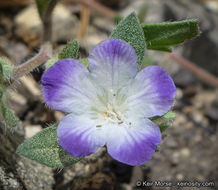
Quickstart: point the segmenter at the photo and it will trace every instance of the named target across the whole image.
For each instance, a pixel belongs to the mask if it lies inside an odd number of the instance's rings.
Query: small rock
[[[176,99],[181,99],[183,97],[183,93],[181,89],[179,88],[177,88],[176,91]]]
[[[42,34],[42,25],[36,8],[35,5],[30,5],[21,12],[15,17],[16,33],[21,38],[32,47],[38,46],[40,42],[39,41],[40,38]],[[59,3],[55,8],[53,18],[53,40],[56,41],[67,41],[74,38],[76,36],[77,30],[74,30],[77,28],[78,20],[75,15],[71,15],[71,12],[63,5]]]
[[[175,152],[172,154],[171,161],[172,165],[177,165],[179,162],[179,156],[180,158],[179,152]]]
[[[209,118],[213,120],[218,121],[218,100],[215,100],[215,102],[214,100],[208,108],[206,113]]]
[[[203,141],[202,140],[202,136],[198,134],[199,135],[196,135],[194,139],[196,143]]]
[[[181,156],[185,158],[189,157],[190,155],[190,150],[187,148],[183,148],[180,152]]]
[[[25,57],[29,54],[29,50],[26,45],[25,45],[22,43],[16,42],[18,43],[11,42],[4,39],[2,40],[1,41],[1,47],[6,53],[7,51],[7,55],[4,56],[7,56],[15,65],[21,63]]]
[[[98,28],[99,29],[103,31],[101,32],[107,32],[109,34],[111,33],[115,26],[114,27],[114,22],[113,22],[109,20],[107,20],[101,17],[97,16],[98,17],[94,17],[92,23],[92,24]]]
[[[166,145],[170,148],[174,148],[178,147],[178,143],[172,138],[168,138],[166,141]]]
[[[177,180],[181,181],[182,180],[184,179],[184,175],[180,173],[176,175]]]
[[[26,133],[26,137],[29,138],[33,136],[39,132],[41,131],[41,126],[39,125],[30,125],[25,127]]]
[[[216,13],[218,13],[218,4],[217,0],[207,0],[209,1],[205,1],[205,5],[211,10]]]
[[[186,70],[182,69],[181,70],[174,74],[173,77],[175,85],[180,87],[183,88],[189,85],[194,83],[196,81],[196,77],[193,74]]]
[[[92,184],[90,188],[91,189],[101,190],[103,189],[112,190],[114,189],[113,180],[110,176],[103,173],[99,173],[101,172],[97,173],[93,176],[91,180]]]

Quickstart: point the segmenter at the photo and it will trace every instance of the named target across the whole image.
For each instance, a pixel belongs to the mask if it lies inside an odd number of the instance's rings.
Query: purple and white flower
[[[164,69],[158,66],[148,66],[137,74],[137,56],[133,48],[127,42],[117,39],[110,39],[100,43],[92,50],[88,59],[89,66],[89,70],[79,61],[72,59],[64,59],[59,61],[45,72],[42,78],[42,82],[45,100],[48,105],[53,109],[68,113],[60,122],[57,131],[58,139],[61,146],[65,151],[76,157],[83,157],[96,152],[99,147],[106,145],[109,154],[115,159],[119,161],[133,166],[142,164],[151,158],[157,146],[161,141],[161,133],[159,127],[147,118],[155,116],[160,116],[168,112],[172,105],[175,95],[176,88],[173,81]]]

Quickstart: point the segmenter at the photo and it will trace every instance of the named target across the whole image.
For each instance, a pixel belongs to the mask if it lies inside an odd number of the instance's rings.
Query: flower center
[[[98,124],[95,127],[100,128],[104,125],[112,124],[117,126],[122,125],[126,125],[131,126],[132,124],[130,120],[127,115],[128,107],[127,109],[126,100],[126,96],[122,94],[118,91],[114,92],[113,90],[105,90],[102,94],[97,96],[98,98],[93,103],[91,114],[92,114],[92,118],[96,120]]]
[[[119,125],[123,123],[123,120],[121,116],[121,113],[118,112],[113,108],[114,107],[109,104],[106,108],[105,113],[104,111],[104,116],[105,120],[110,122],[119,124]]]

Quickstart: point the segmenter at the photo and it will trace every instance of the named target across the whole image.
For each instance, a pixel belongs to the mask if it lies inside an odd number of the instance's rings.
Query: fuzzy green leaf
[[[18,120],[13,111],[10,109],[2,102],[1,105],[1,113],[4,121],[8,126],[12,127],[16,127],[18,124]]]
[[[74,41],[69,42],[59,54],[58,57],[60,59],[72,58],[76,59],[78,56],[79,46],[77,41],[76,40],[72,40]]]
[[[177,45],[187,40],[196,37],[200,32],[198,27],[198,23],[197,20],[191,19],[192,20],[187,20],[175,22],[170,22],[151,24],[141,24],[141,25],[143,29],[146,41],[147,49],[157,50],[164,51],[171,51],[169,47]]]
[[[8,80],[10,77],[13,71],[13,68],[11,63],[8,59],[0,57],[0,82],[5,81],[3,80]]]
[[[3,72],[3,68],[1,64],[0,65],[0,82],[1,84],[4,79]]]
[[[18,120],[13,111],[9,108],[8,109],[7,102],[7,90],[5,86],[1,85],[0,86],[0,115],[3,122],[5,122],[5,124],[11,127],[16,127],[18,124]]]
[[[143,60],[146,46],[145,41],[144,34],[141,26],[140,25],[139,21],[135,13],[131,13],[130,15],[125,18],[121,21],[120,22],[114,30],[111,35],[111,38],[116,38],[121,39],[129,43],[135,50],[138,57],[138,65],[141,65]]]
[[[78,60],[85,65],[87,68],[88,66],[88,58],[86,58]]]
[[[172,125],[173,120],[175,119],[176,115],[175,113],[170,111],[171,112],[169,112],[162,116],[158,116],[151,118],[150,119],[159,126],[161,133],[162,133],[168,128]]]
[[[173,125],[172,124],[172,123],[176,116],[177,115],[173,112],[169,111],[169,112],[162,116],[158,116],[151,118],[150,119],[159,127],[162,134],[162,139],[163,141],[167,136],[167,135],[162,133],[166,132],[164,131]],[[156,148],[156,152],[159,152],[160,150],[160,145]]]
[[[169,111],[169,112],[162,116],[162,118],[171,120],[174,119],[175,119],[176,115],[174,112]]]
[[[114,20],[114,24],[117,25],[118,25],[121,20],[122,20],[122,16],[118,15],[115,15]]]
[[[19,154],[28,158],[36,161],[47,166],[54,168],[61,168],[74,164],[82,159],[80,158],[76,158],[65,152],[60,146],[57,137],[57,124],[55,124],[43,130],[31,138],[26,140],[25,142],[18,147],[17,152]]]
[[[165,130],[171,126],[169,123],[161,123],[163,124],[159,124],[159,127],[162,134]]]
[[[49,59],[45,64],[46,70],[55,64],[59,59],[56,57]]]
[[[0,83],[0,105],[2,102],[2,98],[4,91],[4,85],[3,87]]]

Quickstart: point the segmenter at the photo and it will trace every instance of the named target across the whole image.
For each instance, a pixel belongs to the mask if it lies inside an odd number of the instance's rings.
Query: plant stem
[[[43,43],[48,42],[52,42],[52,13],[58,1],[59,0],[51,0],[47,8],[43,14],[42,19],[41,17],[43,28],[43,37],[42,39]]]
[[[172,53],[170,53],[169,56],[178,63],[186,69],[188,70],[200,78],[205,82],[210,85],[214,86],[214,87],[218,88],[218,78],[217,78],[201,68],[200,68],[196,65],[187,60],[183,59],[185,58],[179,57],[179,56]]]
[[[47,43],[43,44],[38,54],[29,60],[22,64],[14,68],[14,72],[13,72],[11,84],[14,80],[20,79],[19,78],[28,73],[48,60],[51,56],[51,47],[50,43]]]

